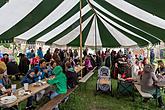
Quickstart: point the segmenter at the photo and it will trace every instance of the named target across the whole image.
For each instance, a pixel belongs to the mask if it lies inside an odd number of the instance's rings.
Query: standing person
[[[159,88],[153,84],[158,82],[159,82],[159,81],[154,72],[154,69],[152,65],[150,64],[146,64],[144,67],[144,73],[142,75],[141,86],[141,90],[144,92],[152,94],[153,96],[154,97],[158,99],[159,107],[164,108],[164,104],[162,100],[162,97],[160,92],[160,88]],[[146,102],[148,99],[145,98],[144,101]]]
[[[43,54],[42,49],[40,46],[38,50],[37,49],[37,54],[41,60],[43,58]]]
[[[35,58],[35,53],[33,49],[32,49],[30,53],[30,62],[31,68],[33,68],[37,62]]]
[[[88,48],[86,47],[87,48],[83,51],[84,59],[86,57],[88,52]]]
[[[18,57],[20,58],[19,66],[18,66],[21,74],[26,74],[28,72],[29,68],[30,61],[26,58],[25,54],[20,53]]]
[[[30,48],[27,48],[26,53],[27,58],[30,60],[31,56],[31,53]]]
[[[50,62],[50,60],[52,57],[51,53],[50,52],[50,48],[49,48],[44,56],[44,60],[45,58],[46,62]]]
[[[58,55],[59,50],[60,49],[56,48],[53,54],[53,59],[56,61],[61,61],[59,54]]]
[[[155,49],[151,49],[150,54],[150,63],[153,64],[154,62],[155,57],[154,50]]]
[[[69,57],[73,58],[73,54],[72,49],[69,49]]]
[[[2,61],[6,64],[9,62],[9,56],[6,52],[5,54],[4,52],[3,57],[1,60]]]
[[[59,52],[59,56],[61,60],[62,63],[65,59],[64,52],[64,51],[60,49]]]
[[[100,56],[97,52],[96,55],[96,65],[98,69],[101,67],[102,61]]]
[[[35,53],[33,49],[32,49],[30,53],[30,57],[31,59],[35,57]]]
[[[62,67],[60,66],[56,66],[53,70],[52,74],[55,76],[54,78],[50,79],[47,81],[48,83],[49,84],[55,87],[56,88],[52,88],[52,91],[50,95],[50,99],[52,99],[60,94],[66,94],[67,92],[67,79],[64,73],[63,72]],[[58,105],[56,106],[55,104],[54,108],[55,110],[59,110]]]

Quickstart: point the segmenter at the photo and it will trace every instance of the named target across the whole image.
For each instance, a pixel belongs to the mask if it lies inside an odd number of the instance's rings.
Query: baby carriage
[[[96,86],[96,92],[100,91],[105,92],[107,92],[111,93],[112,96],[112,86],[110,74],[110,69],[108,67],[104,66],[103,66],[98,70],[98,78]]]

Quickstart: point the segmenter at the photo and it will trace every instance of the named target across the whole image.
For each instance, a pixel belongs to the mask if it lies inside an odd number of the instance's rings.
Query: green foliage
[[[10,43],[0,43],[0,47],[2,45],[7,48],[9,48],[7,49],[11,48]]]

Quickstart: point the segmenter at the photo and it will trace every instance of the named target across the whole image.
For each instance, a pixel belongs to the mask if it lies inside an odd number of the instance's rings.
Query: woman
[[[3,58],[0,60],[3,61],[6,65],[9,61],[9,56],[6,52],[4,55],[3,53]]]
[[[162,60],[159,60],[158,63],[158,67],[155,72],[155,74],[157,74],[162,73],[160,74],[165,75],[165,66]]]
[[[154,97],[158,99],[159,107],[164,108],[164,104],[162,100],[162,97],[160,92],[160,88],[159,88],[153,84],[159,82],[158,79],[154,73],[154,69],[152,65],[150,64],[145,64],[144,69],[144,74],[142,74],[141,86],[141,90],[144,92],[152,94],[153,96]],[[147,99],[143,100],[145,101],[149,100]]]
[[[45,58],[46,62],[50,62],[50,60],[52,57],[51,53],[50,52],[50,48],[49,48],[44,56],[44,60]]]
[[[83,64],[84,66],[85,64],[86,74],[91,70],[93,69],[93,68],[90,57],[88,54],[85,58],[85,60]]]

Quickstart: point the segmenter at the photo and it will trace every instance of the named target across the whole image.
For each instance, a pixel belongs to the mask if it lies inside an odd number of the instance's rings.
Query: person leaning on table
[[[31,69],[33,70],[29,70],[25,76],[23,78],[21,82],[21,83],[23,86],[25,82],[26,83],[31,84],[36,82],[35,79],[37,76],[35,75],[39,72],[38,71],[37,69]],[[33,105],[33,96],[32,96],[28,98],[26,106],[26,110],[30,110],[34,108]]]
[[[60,94],[66,94],[67,92],[67,79],[64,73],[63,72],[62,67],[61,66],[57,66],[53,69],[52,73],[54,76],[54,77],[48,80],[47,79],[48,84],[52,85],[52,92],[51,90],[49,98],[52,99]],[[58,105],[54,107],[55,110],[59,110]]]
[[[0,95],[2,95],[6,93],[10,94],[11,93],[11,89],[6,89],[3,82],[3,77],[5,73],[6,75],[7,69],[7,68],[4,62],[0,61]]]
[[[160,88],[159,88],[153,84],[158,82],[159,82],[159,81],[154,72],[154,69],[152,65],[150,64],[146,64],[144,67],[144,73],[142,74],[141,85],[141,89],[143,92],[152,94],[155,99],[157,97],[160,109],[161,108],[165,108],[164,105],[163,100],[162,102],[162,97],[160,92]],[[146,102],[149,100],[146,98],[145,97],[144,102]],[[157,88],[157,92],[156,90]]]

